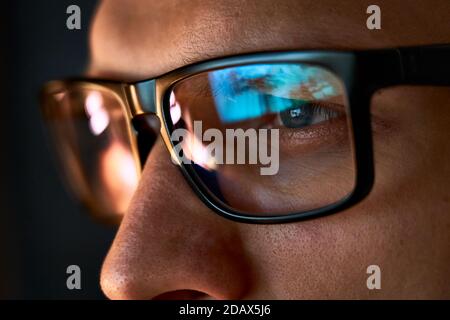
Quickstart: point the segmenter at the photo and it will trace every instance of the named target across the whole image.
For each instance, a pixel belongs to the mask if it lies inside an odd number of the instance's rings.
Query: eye
[[[277,122],[280,122],[284,127],[291,128],[299,129],[307,127],[316,124],[334,119],[339,117],[343,115],[343,113],[335,110],[335,107],[332,108],[331,106],[321,103],[311,102],[307,102],[282,111],[277,114],[279,118]]]

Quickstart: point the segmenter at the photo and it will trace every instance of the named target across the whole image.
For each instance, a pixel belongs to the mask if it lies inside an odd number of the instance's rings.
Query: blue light
[[[285,110],[314,99],[324,99],[336,95],[336,89],[327,79],[329,73],[321,68],[307,65],[291,64],[256,64],[258,65],[243,66],[218,70],[209,73],[208,77],[215,101],[218,114],[222,121],[226,123],[242,121]],[[298,96],[303,86],[310,97],[304,97]]]

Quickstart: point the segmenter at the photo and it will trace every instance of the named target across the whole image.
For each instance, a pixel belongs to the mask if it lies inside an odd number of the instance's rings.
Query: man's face
[[[343,212],[323,218],[296,223],[275,225],[253,225],[231,222],[210,211],[194,193],[171,160],[163,141],[157,141],[148,158],[139,184],[103,266],[100,284],[108,297],[121,299],[180,298],[257,299],[350,298],[450,298],[450,279],[448,275],[450,260],[450,197],[448,191],[450,176],[450,130],[450,90],[446,88],[420,87],[394,87],[379,91],[373,96],[371,110],[377,121],[373,126],[374,133],[376,182],[373,191],[363,202]],[[450,42],[449,5],[448,0],[415,3],[400,1],[378,1],[382,14],[382,30],[369,31],[366,26],[366,9],[371,4],[364,1],[302,1],[296,0],[266,1],[210,0],[180,1],[130,0],[126,1],[106,1],[101,4],[94,20],[91,39],[92,58],[89,75],[122,80],[139,80],[153,77],[187,64],[225,55],[284,49],[364,49]],[[381,268],[382,290],[369,290],[366,285],[368,265],[377,265]]]

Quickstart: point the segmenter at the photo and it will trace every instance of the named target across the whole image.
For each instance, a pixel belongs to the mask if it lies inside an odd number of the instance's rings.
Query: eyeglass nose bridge
[[[159,135],[161,136],[169,152],[172,162],[179,165],[179,160],[172,147],[169,134],[167,129],[162,110],[158,105],[156,87],[156,80],[149,80],[147,81],[131,84],[125,84],[123,88],[127,102],[127,108],[128,116],[131,121],[132,125],[136,132],[137,147],[141,164],[143,166],[149,154]]]
[[[150,80],[134,84],[125,84],[123,88],[128,103],[130,115],[129,113],[130,118],[143,113],[149,113],[158,114],[157,109],[155,96],[156,94],[156,80]]]
[[[156,141],[162,126],[162,120],[158,115],[157,108],[155,102],[155,80],[151,80],[135,84],[124,84],[122,88],[126,99],[128,117],[131,121],[132,127],[135,129],[137,146],[141,166],[145,164],[147,157]]]

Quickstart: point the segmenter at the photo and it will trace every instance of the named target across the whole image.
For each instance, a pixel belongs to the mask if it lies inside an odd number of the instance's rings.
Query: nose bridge
[[[102,287],[106,294],[112,298],[122,298],[145,299],[155,297],[167,292],[177,292],[181,290],[189,290],[203,293],[216,298],[228,299],[239,298],[248,290],[249,282],[247,278],[249,271],[242,241],[235,225],[213,214],[194,197],[189,195],[189,188],[180,175],[174,173],[175,168],[169,163],[168,159],[157,161],[165,151],[161,141],[156,144],[148,162],[144,169],[140,185],[126,214],[102,270]],[[176,201],[175,195],[185,195],[182,201]]]
[[[125,93],[129,107],[131,117],[144,113],[150,113],[157,114],[156,99],[156,80],[149,80],[133,84],[125,84],[124,89]]]

